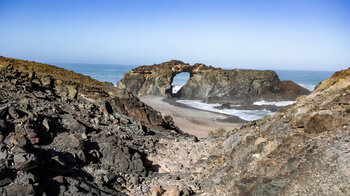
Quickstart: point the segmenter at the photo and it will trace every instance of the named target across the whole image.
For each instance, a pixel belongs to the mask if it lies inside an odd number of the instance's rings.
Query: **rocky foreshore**
[[[52,66],[33,62],[1,57],[0,62],[0,195],[7,195],[62,195],[69,195],[73,194],[84,195],[88,193],[94,195],[120,195],[127,194],[145,178],[157,175],[157,167],[146,157],[149,153],[155,151],[159,139],[164,138],[171,140],[178,138],[188,138],[196,141],[195,137],[182,133],[174,124],[170,116],[163,118],[161,114],[144,104],[131,94],[115,88],[112,84],[99,82],[90,78]]]
[[[164,196],[211,195],[347,195],[350,191],[350,126],[350,69],[338,72],[329,79],[319,84],[310,95],[299,97],[296,103],[281,110],[271,116],[250,123],[239,129],[215,133],[210,137],[199,140],[195,137],[182,133],[174,124],[171,117],[165,117],[142,102],[128,91],[115,88],[112,84],[97,81],[85,76],[52,66],[33,62],[1,57],[0,62],[0,195],[160,195]]]
[[[174,184],[178,187],[185,185],[190,186],[193,191],[200,195],[341,195],[347,195],[350,191],[350,150],[350,69],[333,74],[331,78],[321,82],[310,95],[299,98],[296,103],[280,110],[273,115],[250,123],[241,128],[225,132],[220,131],[214,134],[215,138],[207,138],[195,143],[184,140],[175,140],[174,142],[160,141],[166,147],[158,149],[154,156],[150,155],[150,160],[160,165],[161,171],[174,175],[174,178],[163,177],[152,181],[153,186],[160,185],[168,187]]]

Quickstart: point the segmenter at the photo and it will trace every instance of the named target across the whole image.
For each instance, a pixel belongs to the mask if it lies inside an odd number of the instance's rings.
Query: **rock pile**
[[[195,137],[184,134],[174,126],[171,117],[162,118],[160,114],[144,104],[127,92],[123,97],[111,88],[115,95],[100,93],[104,89],[89,90],[88,86],[77,85],[75,80],[60,81],[56,76],[42,73],[19,71],[15,67],[24,66],[16,64],[17,60],[11,63],[0,63],[0,195],[7,195],[73,195],[119,195],[130,194],[133,189],[153,175],[157,175],[157,167],[146,156],[154,151],[160,138],[187,138],[194,141]],[[32,69],[38,70],[38,68],[26,65]],[[95,99],[90,98],[95,95]]]
[[[128,92],[116,89],[107,83],[102,83],[47,65],[12,59],[3,58],[0,62],[0,195],[165,195],[169,196],[206,195],[348,195],[350,180],[350,69],[338,72],[329,79],[319,84],[310,95],[299,98],[296,103],[281,110],[269,117],[248,124],[241,128],[200,140],[180,132],[169,117],[164,118],[151,108],[145,105]]]
[[[52,88],[55,94],[61,97],[62,100],[82,99],[96,104],[104,108],[108,113],[112,110],[128,115],[143,123],[145,125],[149,127],[176,129],[173,125],[171,118],[162,118],[161,114],[140,101],[139,99],[129,92],[125,90],[117,89],[112,83],[104,82],[100,82],[84,75],[79,74],[57,67],[45,64],[3,57],[0,56],[0,64],[5,65],[10,64],[17,70],[28,75],[30,82],[27,84],[47,88]]]

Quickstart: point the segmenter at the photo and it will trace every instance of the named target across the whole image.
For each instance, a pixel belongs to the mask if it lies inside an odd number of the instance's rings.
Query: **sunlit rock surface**
[[[119,89],[126,89],[136,95],[150,95],[167,96],[185,99],[197,99],[209,102],[224,102],[251,103],[257,100],[275,101],[294,100],[298,97],[309,93],[309,91],[291,81],[280,81],[277,75],[274,71],[240,70],[242,69],[227,70],[216,68],[202,64],[196,64],[192,65],[186,64],[180,61],[174,60],[160,64],[156,64],[151,66],[141,66],[132,70],[124,75],[123,79],[118,82]],[[172,93],[172,85],[173,79],[177,73],[190,72],[190,77],[187,83],[175,94]]]

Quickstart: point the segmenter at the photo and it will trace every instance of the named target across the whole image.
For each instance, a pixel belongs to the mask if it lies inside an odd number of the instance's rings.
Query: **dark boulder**
[[[14,164],[14,168],[18,170],[25,171],[32,169],[38,166],[37,159],[37,158],[34,154],[28,153],[18,153],[20,154],[15,154],[13,158]]]
[[[74,118],[73,116],[66,114],[62,116],[62,123],[64,128],[73,132],[80,133],[86,133],[86,127],[75,119]]]
[[[33,185],[29,184],[25,185],[18,184],[14,184],[12,185],[6,186],[5,190],[6,192],[5,196],[6,195],[11,196],[17,196],[19,195],[24,196],[28,196],[35,195],[35,191]]]
[[[141,173],[146,170],[141,159],[140,155],[136,153],[132,154],[131,150],[127,147],[117,146],[111,142],[106,142],[102,143],[102,141],[99,145],[100,151],[102,155],[101,162],[104,165],[111,167],[116,171],[119,172]]]
[[[4,106],[0,107],[0,118],[2,118],[6,117],[6,115],[8,111],[8,106]]]

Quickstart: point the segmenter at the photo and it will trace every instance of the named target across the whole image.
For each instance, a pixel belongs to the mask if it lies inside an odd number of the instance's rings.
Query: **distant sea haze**
[[[79,73],[89,76],[100,81],[104,81],[109,82],[115,84],[122,78],[124,74],[137,66],[117,65],[93,64],[55,64],[58,66]],[[328,71],[313,71],[291,70],[275,70],[281,80],[290,80],[311,91],[312,91],[317,84],[322,81],[330,77],[334,72]],[[273,112],[266,110],[243,110],[229,109],[221,110],[213,108],[219,104],[212,104],[204,103],[200,101],[192,100],[177,100],[177,102],[181,103],[194,108],[237,116],[245,120],[255,120],[263,117],[267,115],[272,115]],[[181,86],[185,85],[189,77],[189,73],[180,73],[174,78],[173,85],[173,90],[175,91],[179,90]],[[293,101],[281,102],[265,102],[264,100],[260,100],[260,101],[253,104],[258,105],[270,105],[283,106],[288,105],[294,103]]]
[[[138,66],[120,65],[93,64],[64,64],[58,63],[57,66],[79,73],[89,76],[100,81],[106,81],[115,84],[125,75],[123,74]],[[315,86],[320,82],[330,77],[334,72],[330,71],[313,71],[291,70],[274,70],[278,75],[281,80],[291,80],[309,90],[312,91]],[[185,72],[180,74],[178,74],[173,83],[177,85],[184,85],[187,81],[189,76],[187,76]],[[236,69],[233,66],[232,69]]]

